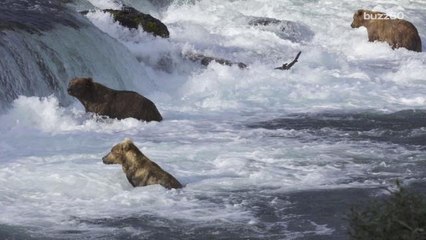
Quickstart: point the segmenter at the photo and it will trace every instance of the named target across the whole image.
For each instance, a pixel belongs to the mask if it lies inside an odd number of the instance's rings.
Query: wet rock
[[[121,10],[106,9],[102,11],[112,14],[114,20],[119,22],[123,26],[131,29],[132,28],[137,29],[140,25],[145,32],[151,33],[155,36],[166,38],[170,37],[169,36],[169,32],[167,26],[157,19],[148,14],[145,14],[131,7],[124,6]]]
[[[310,41],[314,37],[314,33],[309,27],[304,24],[296,22],[263,17],[249,17],[248,24],[259,28],[263,30],[273,32],[279,36],[280,38],[287,39],[293,42],[299,42]]]
[[[91,11],[87,10],[83,10],[78,12],[83,15],[86,15]]]
[[[231,66],[236,65],[240,68],[243,69],[247,68],[247,65],[241,62],[235,62],[225,59],[207,56],[201,54],[189,53],[184,55],[186,56],[185,57],[190,60],[196,62],[200,62],[202,65],[207,66],[213,61],[222,65],[224,65]]]
[[[257,26],[261,25],[262,26],[267,26],[273,24],[279,24],[283,21],[278,20],[278,19],[262,17],[258,17],[260,18],[253,18],[253,19],[249,21],[249,25]]]

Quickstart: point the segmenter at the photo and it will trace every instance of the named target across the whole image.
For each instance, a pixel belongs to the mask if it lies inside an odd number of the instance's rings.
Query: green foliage
[[[402,187],[397,180],[397,190],[391,193],[390,197],[380,201],[375,201],[369,204],[362,209],[352,209],[349,218],[349,232],[351,240],[426,240],[426,202],[424,196],[419,195],[408,191]]]

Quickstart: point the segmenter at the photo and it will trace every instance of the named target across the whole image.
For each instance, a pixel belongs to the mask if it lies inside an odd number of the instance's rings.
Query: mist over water
[[[397,178],[418,189],[425,189],[426,101],[426,55],[402,49],[393,50],[385,43],[369,43],[365,28],[352,29],[350,25],[354,11],[363,8],[404,14],[419,30],[422,41],[426,43],[426,4],[421,1],[221,1],[217,0],[183,1],[147,1],[79,0],[67,5],[25,0],[0,6],[0,20],[20,23],[1,31],[0,50],[6,57],[0,59],[0,99],[3,111],[0,120],[0,236],[13,239],[340,239],[347,239],[345,217],[352,205],[382,194]],[[131,119],[118,120],[101,118],[85,112],[80,103],[66,94],[67,82],[74,76],[92,76],[95,80],[112,88],[137,91],[152,99],[164,117],[164,121],[147,123]],[[143,153],[187,186],[180,190],[166,190],[159,186],[132,188],[119,165],[104,165],[101,160],[111,147],[129,136]],[[170,39],[155,38],[139,29],[130,30],[121,26],[99,9],[120,7],[125,4],[157,17],[169,27]],[[188,53],[202,54],[249,64],[246,70],[213,63],[206,67],[185,58]],[[289,71],[273,71],[275,67],[290,61],[302,50],[299,62]],[[252,22],[264,17],[282,20],[269,26],[256,26]],[[60,10],[66,13],[62,18],[51,14]],[[75,11],[92,10],[84,16]],[[32,17],[41,17],[40,22],[31,21]]]

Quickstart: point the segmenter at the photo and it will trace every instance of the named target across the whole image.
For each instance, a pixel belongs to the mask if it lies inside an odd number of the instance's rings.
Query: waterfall
[[[91,76],[97,81],[113,88],[122,89],[136,89],[145,94],[155,88],[155,84],[147,77],[143,68],[129,50],[120,43],[95,27],[87,19],[61,4],[42,1],[36,1],[37,5],[29,4],[25,0],[12,1],[8,0],[0,5],[0,53],[2,57],[0,61],[0,109],[6,108],[8,104],[20,95],[31,96],[42,96],[55,95],[60,101],[61,105],[68,105],[72,98],[67,95],[66,87],[70,79],[77,76]],[[7,6],[13,4],[13,8]]]

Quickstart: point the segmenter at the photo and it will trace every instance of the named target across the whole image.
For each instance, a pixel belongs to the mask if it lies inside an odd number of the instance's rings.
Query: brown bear
[[[114,146],[109,154],[102,158],[104,164],[121,164],[128,180],[133,187],[159,184],[168,189],[175,188],[182,188],[181,183],[155,163],[146,157],[134,144],[130,139],[125,139],[124,141]]]
[[[375,40],[388,42],[392,49],[403,47],[413,51],[422,52],[422,48],[421,41],[420,37],[416,28],[413,24],[405,20],[401,19],[394,19],[381,12],[376,12],[368,10],[358,10],[353,17],[353,21],[351,25],[352,28],[358,28],[362,26],[366,27],[368,32],[368,38],[370,42],[377,41]]]
[[[67,90],[69,95],[76,97],[85,107],[86,112],[92,112],[97,114],[119,119],[130,118],[130,117],[145,121],[161,121],[162,117],[155,105],[152,101],[135,92],[129,91],[122,91],[114,90],[93,81],[92,78],[73,78],[70,82]]]

